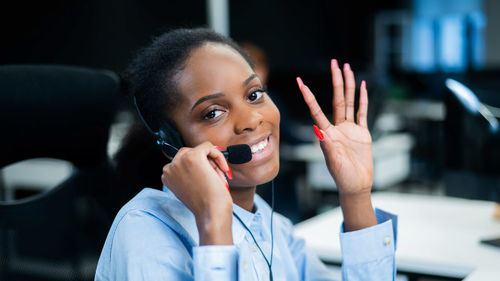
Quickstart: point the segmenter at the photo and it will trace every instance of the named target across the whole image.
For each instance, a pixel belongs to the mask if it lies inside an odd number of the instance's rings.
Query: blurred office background
[[[349,62],[356,75],[358,86],[362,79],[367,81],[370,101],[369,124],[373,139],[374,169],[374,192],[391,191],[399,193],[425,194],[500,202],[500,136],[497,119],[500,115],[500,2],[492,0],[472,0],[302,1],[298,0],[280,1],[259,0],[249,1],[212,0],[172,1],[96,0],[74,1],[17,1],[3,4],[0,13],[1,33],[0,64],[56,64],[109,70],[119,75],[141,47],[148,45],[153,37],[175,27],[209,26],[239,42],[250,42],[258,46],[266,57],[269,69],[268,88],[282,112],[281,173],[275,181],[276,209],[297,223],[339,206],[336,185],[327,172],[312,130],[312,121],[294,80],[299,75],[313,91],[326,114],[331,114],[330,100],[332,91],[329,68],[330,58],[337,58],[341,64]],[[9,165],[0,170],[0,201],[13,202],[44,193],[70,175],[74,169],[71,163],[55,159],[40,158]],[[137,118],[127,99],[123,96],[118,99],[108,142],[107,153],[111,162],[127,129]],[[64,275],[51,275],[34,264],[15,280],[64,280]],[[453,88],[446,85],[447,78],[469,87],[478,102],[463,102]],[[91,277],[101,244],[87,256],[83,279]],[[257,190],[269,202],[271,197],[270,183]],[[460,280],[448,277],[420,276],[432,280]],[[106,233],[97,233],[97,240],[103,243]],[[399,278],[419,278],[418,274],[403,275]],[[5,122],[16,123],[7,115],[2,115]],[[10,261],[2,256],[2,266]]]

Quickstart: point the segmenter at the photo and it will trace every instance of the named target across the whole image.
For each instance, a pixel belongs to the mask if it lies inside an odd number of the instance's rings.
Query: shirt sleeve
[[[194,279],[194,280],[198,281],[221,280],[237,280],[237,263],[238,255],[234,245],[228,245],[226,246],[201,246],[193,248]]]
[[[342,224],[340,238],[342,254],[342,272],[343,280],[395,280],[396,273],[395,256],[397,237],[397,216],[376,208],[375,213],[377,218],[378,224],[374,226],[357,231],[345,232]]]

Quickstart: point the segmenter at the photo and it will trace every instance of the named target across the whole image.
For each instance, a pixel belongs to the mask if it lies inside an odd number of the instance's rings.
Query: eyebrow
[[[193,111],[195,107],[203,102],[208,100],[217,98],[225,95],[222,93],[215,93],[217,94],[213,94],[202,97],[196,101],[194,105],[192,106],[191,111]]]
[[[208,100],[217,98],[225,95],[222,93],[215,93],[217,94],[213,94],[202,97],[196,101],[194,105],[192,106],[191,111],[193,111],[195,107],[202,103],[203,102]],[[258,76],[254,73],[242,83],[243,86],[247,86],[253,79],[257,77]]]
[[[243,86],[247,86],[253,79],[257,77],[257,76],[255,73],[253,74],[243,82]]]

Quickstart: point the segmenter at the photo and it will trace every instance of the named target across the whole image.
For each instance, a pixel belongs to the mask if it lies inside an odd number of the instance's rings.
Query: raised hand
[[[373,177],[373,165],[371,145],[371,137],[367,125],[367,119],[368,101],[366,84],[363,80],[360,88],[359,107],[355,121],[354,116],[354,106],[356,88],[354,74],[349,65],[344,64],[343,75],[336,60],[332,60],[331,65],[333,88],[333,97],[332,101],[333,111],[333,125],[326,117],[318,104],[314,95],[301,79],[296,78],[306,103],[311,111],[311,115],[319,128],[315,127],[315,132],[320,139],[320,143],[328,168],[336,183],[339,191],[345,222],[346,230],[354,230],[377,224],[371,205],[370,195]]]

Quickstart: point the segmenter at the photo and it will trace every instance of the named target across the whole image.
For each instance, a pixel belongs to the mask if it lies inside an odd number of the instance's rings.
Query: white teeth
[[[268,144],[268,140],[266,137],[266,139],[256,144],[251,146],[251,149],[252,153],[256,153],[264,149]]]

